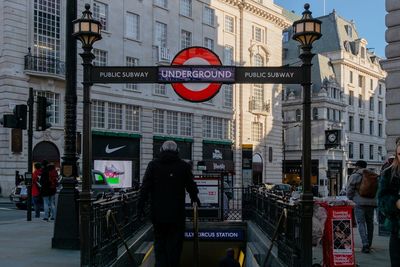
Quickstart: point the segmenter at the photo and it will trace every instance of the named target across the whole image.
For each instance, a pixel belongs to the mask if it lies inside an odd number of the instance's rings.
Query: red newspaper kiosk
[[[353,227],[352,229],[353,221],[352,212],[353,206],[351,201],[330,199],[329,201],[316,201],[315,204],[325,208],[327,213],[327,217],[325,224],[323,239],[323,267],[356,267],[355,259],[354,246]]]

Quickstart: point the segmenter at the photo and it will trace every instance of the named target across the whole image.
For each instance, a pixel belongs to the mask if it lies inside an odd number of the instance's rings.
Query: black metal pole
[[[57,209],[57,213],[52,241],[52,247],[60,249],[79,249],[79,214],[77,201],[79,194],[76,188],[76,178],[78,174],[77,166],[76,139],[77,99],[76,87],[77,73],[77,48],[76,39],[72,36],[73,30],[73,25],[72,21],[76,19],[77,15],[77,0],[68,0],[66,3],[66,18],[65,53],[66,63],[65,81],[66,79],[65,90],[64,137],[64,152],[62,166],[61,170],[62,176],[61,184],[62,188],[58,194]]]
[[[91,75],[92,61],[95,56],[91,53],[92,45],[82,46],[84,52],[80,54],[83,60],[83,97],[83,140],[82,167],[83,171],[82,188],[80,195],[80,232],[81,262],[81,266],[92,266],[91,257],[92,252],[91,247],[92,234],[91,230],[91,182],[92,144],[91,121],[91,108],[90,89],[93,83],[91,81]]]
[[[32,174],[32,150],[33,128],[33,109],[34,103],[33,88],[31,87],[29,88],[28,109],[29,113],[28,114],[28,128],[27,132],[28,136],[28,156],[27,169],[28,173]],[[27,200],[27,221],[31,221],[32,219],[32,181],[30,178],[30,182],[27,182],[28,199]]]
[[[302,47],[303,53],[299,56],[303,63],[302,66],[304,73],[304,81],[301,85],[303,86],[303,118],[302,141],[302,171],[303,193],[301,197],[301,237],[302,249],[301,266],[312,266],[312,225],[313,203],[313,197],[311,185],[311,106],[311,61],[314,55],[311,53],[312,45],[303,45]]]

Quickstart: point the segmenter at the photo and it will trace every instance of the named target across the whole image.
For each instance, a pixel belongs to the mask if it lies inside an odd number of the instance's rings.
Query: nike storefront
[[[93,165],[93,169],[100,171],[104,174],[111,186],[117,188],[126,188],[131,187],[139,182],[140,137],[132,135],[110,135],[110,133],[93,133],[92,145]]]

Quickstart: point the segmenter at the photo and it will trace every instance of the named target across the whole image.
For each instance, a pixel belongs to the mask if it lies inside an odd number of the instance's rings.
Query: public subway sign
[[[223,66],[218,56],[212,51],[203,47],[190,47],[180,51],[172,61],[171,66],[141,67],[129,67],[117,66],[113,67],[99,66],[93,66],[89,76],[92,83],[170,83],[177,94],[184,99],[193,102],[204,102],[216,95],[223,84],[242,83],[301,84],[304,80],[304,72],[302,67],[247,67]]]

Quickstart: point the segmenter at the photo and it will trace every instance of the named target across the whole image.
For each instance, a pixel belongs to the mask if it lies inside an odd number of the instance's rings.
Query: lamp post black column
[[[77,16],[77,0],[70,0],[66,2],[66,24],[65,43],[66,47],[65,52],[66,64],[65,81],[66,79],[65,92],[65,111],[64,116],[65,120],[64,129],[64,152],[61,173],[63,177],[61,181],[62,188],[59,193],[57,205],[57,213],[52,241],[52,247],[60,249],[79,249],[79,232],[78,203],[77,201],[79,193],[76,188],[76,178],[78,174],[77,166],[76,139],[77,98],[76,87],[76,80],[77,74],[76,66],[77,62],[76,58],[77,50],[76,39],[72,36],[73,30],[73,21]]]
[[[80,237],[81,259],[81,266],[92,266],[92,244],[91,246],[92,238],[91,211],[92,207],[91,196],[91,176],[92,154],[91,107],[90,89],[93,84],[91,80],[92,60],[95,58],[91,51],[93,47],[93,43],[101,39],[101,25],[99,21],[94,20],[90,11],[90,5],[86,3],[82,18],[78,19],[74,21],[74,36],[81,41],[84,52],[80,54],[83,60],[83,106],[83,140],[82,163],[83,174],[82,181],[82,189],[80,195]]]
[[[311,185],[311,83],[311,62],[314,55],[311,51],[313,42],[321,37],[321,21],[312,18],[311,13],[309,10],[310,4],[304,4],[305,11],[302,14],[302,19],[294,22],[293,27],[294,32],[293,39],[299,41],[303,52],[300,56],[302,63],[304,78],[301,84],[303,88],[303,118],[302,141],[302,174],[303,192],[301,198],[301,266],[312,266],[312,226],[313,204],[313,197]]]

